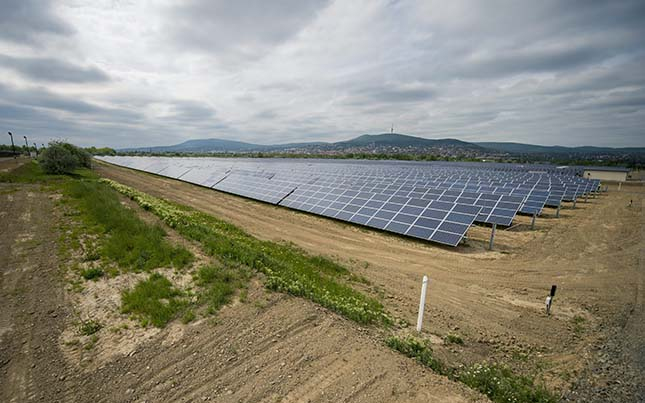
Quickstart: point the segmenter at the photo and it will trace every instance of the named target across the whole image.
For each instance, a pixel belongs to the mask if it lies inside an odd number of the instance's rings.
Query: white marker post
[[[423,277],[421,293],[420,300],[418,317],[416,330],[421,333],[422,325],[426,296],[428,280],[428,278],[425,274]]]

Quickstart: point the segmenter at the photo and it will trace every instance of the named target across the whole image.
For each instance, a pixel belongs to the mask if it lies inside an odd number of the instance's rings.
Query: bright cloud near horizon
[[[118,147],[168,145],[196,138],[218,138],[265,144],[312,141],[341,141],[363,134],[388,132],[393,123],[396,132],[428,138],[456,138],[467,141],[508,141],[547,145],[645,146],[645,1],[500,1],[294,0],[274,1],[252,0],[92,0],[0,0],[0,127],[43,144],[52,139],[67,139],[75,144]],[[10,142],[3,133],[1,143]]]

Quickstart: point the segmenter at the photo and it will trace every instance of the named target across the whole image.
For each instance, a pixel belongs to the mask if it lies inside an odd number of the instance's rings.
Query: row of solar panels
[[[507,182],[499,181],[500,186],[491,186],[491,181],[473,179],[450,182],[449,178],[433,177],[431,169],[411,180],[405,166],[378,164],[372,171],[367,164],[328,164],[309,161],[266,163],[262,160],[207,158],[127,157],[99,157],[107,162],[164,176],[250,198],[295,209],[384,230],[453,246],[460,242],[473,222],[510,226],[517,212],[539,215],[546,204],[558,206],[562,200],[597,189],[598,183],[578,178],[553,179],[554,185],[546,182],[527,184],[525,173],[518,171],[516,176],[525,179]]]

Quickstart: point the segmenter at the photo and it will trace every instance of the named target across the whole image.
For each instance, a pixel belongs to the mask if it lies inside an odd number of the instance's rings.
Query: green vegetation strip
[[[267,276],[266,287],[272,290],[283,292],[309,299],[346,317],[360,323],[371,323],[390,324],[391,320],[377,300],[364,295],[348,286],[337,281],[338,277],[350,278],[350,274],[347,269],[323,257],[309,255],[292,245],[259,240],[230,224],[185,206],[173,204],[107,179],[100,179],[118,191],[126,195],[143,207],[156,215],[186,238],[199,242],[206,253],[217,258],[229,267],[245,266],[263,273]]]
[[[468,367],[450,367],[433,356],[432,350],[428,342],[411,337],[401,338],[393,336],[386,340],[386,345],[395,350],[415,360],[439,374],[446,376],[452,380],[461,382],[470,387],[479,391],[489,397],[495,403],[554,403],[559,400],[542,385],[536,384],[534,379],[514,374],[509,368],[498,364],[478,364]]]
[[[95,180],[73,180],[65,183],[64,188],[65,193],[79,210],[86,225],[97,232],[109,235],[99,246],[99,255],[112,261],[125,270],[142,271],[148,271],[155,268],[171,266],[177,268],[183,268],[192,262],[193,258],[192,254],[184,248],[174,246],[164,239],[166,232],[158,225],[151,225],[141,220],[134,211],[122,205],[116,192],[105,184]],[[84,273],[84,278],[95,276],[99,273]]]

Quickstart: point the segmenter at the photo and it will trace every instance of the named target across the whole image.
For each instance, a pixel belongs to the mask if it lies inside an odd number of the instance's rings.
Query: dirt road
[[[41,192],[39,185],[2,185],[0,187],[0,216],[2,223],[2,235],[0,239],[0,296],[2,309],[0,309],[0,387],[0,402],[50,401],[65,401],[76,393],[70,383],[70,376],[73,372],[58,347],[58,339],[68,320],[70,308],[65,302],[64,288],[60,278],[56,250],[57,233],[54,226],[56,220],[52,201],[47,193]]]
[[[645,189],[640,187],[629,188],[630,192],[612,190],[607,194],[577,205],[577,209],[564,209],[559,220],[550,215],[538,220],[536,231],[530,231],[525,224],[515,230],[498,232],[495,252],[485,250],[490,230],[482,227],[470,230],[468,246],[451,249],[409,240],[201,188],[173,180],[111,166],[100,165],[99,172],[103,175],[156,196],[192,206],[238,225],[254,235],[265,239],[290,241],[313,253],[327,255],[350,265],[377,285],[366,291],[384,296],[386,308],[414,324],[421,276],[426,273],[430,278],[427,332],[440,336],[455,332],[466,339],[465,347],[439,349],[446,359],[467,361],[500,358],[519,366],[535,366],[544,370],[553,385],[564,386],[571,382],[581,389],[566,398],[574,400],[585,390],[592,390],[591,400],[607,401],[600,392],[611,391],[618,401],[628,401],[638,393],[643,372],[621,357],[616,360],[620,365],[604,370],[602,376],[594,376],[598,367],[603,365],[603,349],[616,333],[633,332],[619,340],[643,339],[632,319],[638,311],[640,267],[644,244],[642,237],[642,205]],[[559,286],[552,316],[544,315],[544,300],[552,283]],[[612,351],[607,353],[613,357],[622,353]],[[630,197],[636,207],[628,207]]]

